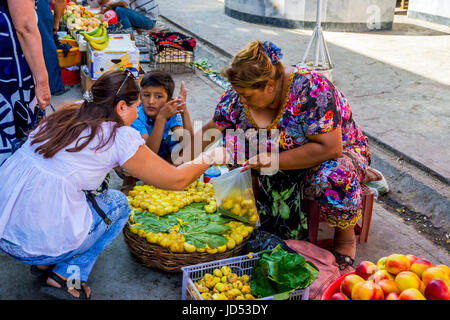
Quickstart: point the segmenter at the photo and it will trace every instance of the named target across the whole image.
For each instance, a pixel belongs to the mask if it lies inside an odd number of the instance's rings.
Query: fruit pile
[[[211,213],[215,212],[217,209],[217,204],[215,200],[213,187],[211,183],[205,183],[201,181],[195,181],[182,191],[170,191],[157,188],[153,186],[137,186],[129,192],[128,197],[129,204],[133,208],[145,210],[159,216],[163,216],[169,213],[178,212],[178,210],[193,203],[208,202],[204,207],[206,212]]]
[[[102,50],[106,48],[108,46],[109,42],[109,36],[106,29],[107,25],[107,22],[103,22],[105,23],[100,24],[97,28],[90,32],[81,32],[85,39],[93,50]]]
[[[101,15],[96,15],[91,12],[82,6],[71,2],[65,7],[63,18],[63,20],[66,24],[69,30],[73,30],[76,31],[80,30],[84,31],[89,32],[95,29],[100,25],[101,21]]]
[[[204,300],[255,300],[255,297],[251,294],[250,277],[245,274],[240,277],[235,273],[234,274],[229,266],[223,266],[219,269],[217,268],[213,270],[213,274],[205,273],[202,279],[198,280],[194,284]]]
[[[413,255],[392,254],[378,260],[376,265],[369,261],[363,261],[355,268],[355,274],[349,274],[343,280],[340,287],[340,292],[335,293],[331,296],[331,300],[439,300],[450,300],[450,289],[449,285],[450,269],[447,265],[434,265],[429,261],[425,259],[421,259]]]
[[[227,251],[242,243],[243,239],[253,232],[253,227],[242,222],[223,216],[217,212],[212,187],[200,181],[196,181],[182,191],[171,191],[158,189],[152,186],[136,186],[129,192],[128,201],[132,210],[129,220],[129,227],[131,232],[145,239],[150,243],[165,247],[174,253],[193,252],[213,254]]]
[[[219,206],[221,210],[221,212],[230,216],[249,223],[255,225],[259,218],[253,194],[253,190],[250,188],[244,190],[242,194],[238,191],[234,192],[230,192],[227,196],[221,199]]]

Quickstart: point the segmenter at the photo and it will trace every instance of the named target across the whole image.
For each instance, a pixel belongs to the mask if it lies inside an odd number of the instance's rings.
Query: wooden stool
[[[363,184],[362,185],[362,210],[361,225],[357,224],[355,226],[355,232],[358,243],[367,242],[370,226],[372,214],[374,199],[374,192],[370,188]],[[319,225],[320,221],[326,221],[323,217],[317,202],[313,200],[304,199],[303,203],[305,211],[308,215],[308,221],[309,241],[314,244],[318,243],[317,239],[318,237]],[[328,242],[332,239],[322,240],[323,242]]]

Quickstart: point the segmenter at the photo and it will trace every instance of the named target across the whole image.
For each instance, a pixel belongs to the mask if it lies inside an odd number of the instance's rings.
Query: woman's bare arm
[[[35,93],[40,107],[43,109],[49,105],[51,100],[50,90],[48,80],[48,75],[44,60],[40,33],[37,24],[34,0],[8,0],[8,6],[12,21],[16,30],[17,36],[26,60],[30,68],[35,80]]]
[[[168,190],[182,190],[193,181],[200,177],[203,172],[212,164],[221,164],[226,163],[226,153],[224,148],[217,148],[210,152],[204,153],[192,161],[183,164],[177,167],[173,166],[153,152],[145,145],[142,145],[138,150],[134,156],[124,163],[122,167],[126,169],[129,174],[141,180],[146,184],[152,185],[156,187]],[[213,163],[210,162],[212,158]],[[210,157],[206,155],[208,153]]]

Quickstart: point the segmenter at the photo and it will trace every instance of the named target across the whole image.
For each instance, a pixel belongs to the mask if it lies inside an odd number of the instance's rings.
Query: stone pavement
[[[430,26],[401,17],[395,17],[401,19],[392,31],[359,34],[341,33],[325,33],[336,68],[333,72],[333,79],[349,98],[356,117],[366,131],[430,167],[448,178],[450,169],[444,160],[448,158],[449,144],[445,141],[450,137],[445,121],[449,116],[448,103],[449,67],[444,58],[449,51],[449,30],[435,25]],[[278,28],[249,24],[223,15],[223,0],[193,0],[189,1],[173,0],[161,3],[162,20],[175,22],[178,26],[189,29],[224,51],[214,62],[219,65],[253,38],[273,40],[284,50],[286,64],[300,61],[311,31]],[[99,256],[88,281],[93,291],[93,299],[112,300],[181,299],[181,273],[169,273],[141,266],[131,255],[121,235]],[[428,259],[436,264],[450,264],[450,257],[448,250],[432,241],[413,225],[408,223],[386,202],[381,199],[375,203],[368,243],[358,244],[356,264],[364,260],[376,261],[380,257],[393,253],[409,253]],[[48,300],[38,290],[39,284],[29,272],[29,267],[0,252],[0,300],[21,299]],[[175,75],[176,91],[181,80],[185,80],[188,91],[188,106],[193,120],[205,121],[209,119],[223,90],[197,72]],[[63,96],[53,97],[53,103],[57,108],[69,101],[81,99],[81,91],[78,84]],[[383,153],[378,164],[391,163],[389,156]],[[112,188],[118,188],[121,182],[113,172]],[[326,226],[322,226],[321,237],[329,231]],[[392,183],[391,187],[405,190],[403,186]],[[405,170],[399,170],[398,176],[405,177]],[[427,176],[419,178],[428,183]],[[199,50],[198,58],[206,51]],[[409,169],[416,175],[415,169]],[[440,199],[434,199],[435,205]]]

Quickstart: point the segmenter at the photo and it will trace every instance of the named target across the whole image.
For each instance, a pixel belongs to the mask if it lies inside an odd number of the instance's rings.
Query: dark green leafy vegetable
[[[232,220],[222,216],[218,213],[206,213],[203,208],[206,203],[194,203],[179,210],[178,212],[160,216],[144,211],[135,211],[134,215],[135,225],[136,229],[142,229],[146,232],[159,233],[157,232],[169,233],[173,227],[180,224],[179,232],[184,235],[187,242],[199,248],[205,248],[207,244],[211,248],[216,248],[225,245],[229,240],[222,235],[232,229],[225,224]]]
[[[284,250],[279,245],[272,250],[263,251],[259,253],[260,258],[252,269],[252,279],[251,284],[252,294],[258,298],[270,296],[274,296],[274,299],[285,299],[289,298],[289,294],[295,290],[304,289],[310,286],[317,278],[319,274],[319,270],[316,266],[299,254],[293,253],[289,253]]]

